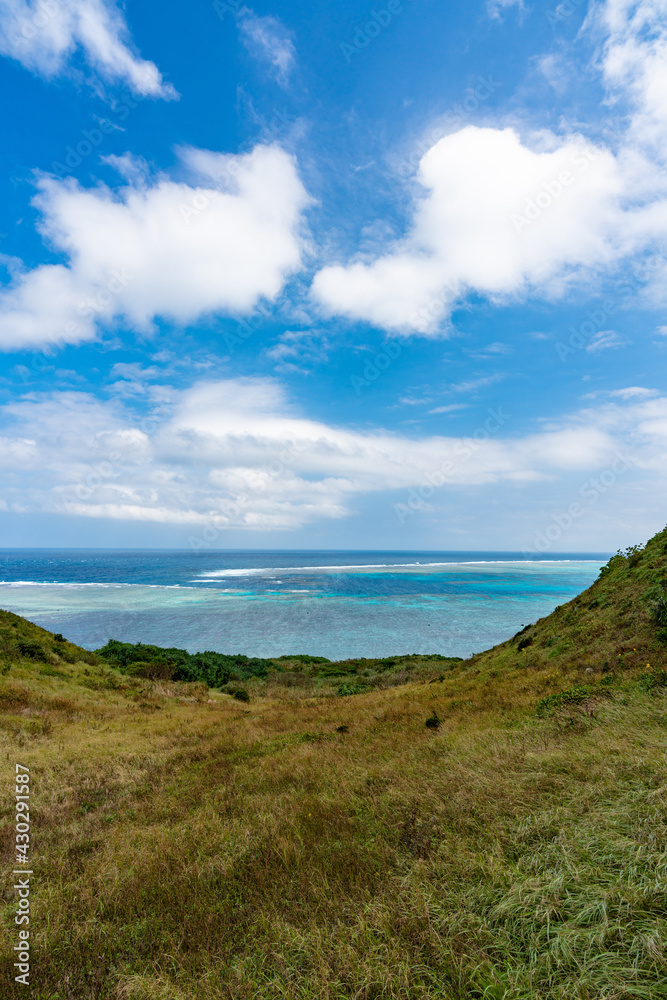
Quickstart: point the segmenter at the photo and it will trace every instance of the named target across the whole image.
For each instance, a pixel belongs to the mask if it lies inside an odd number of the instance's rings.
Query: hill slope
[[[0,612],[0,756],[5,871],[0,949],[0,996],[25,997],[25,987],[14,985],[13,799],[15,762],[30,768],[34,956],[31,995],[38,1000],[400,1000],[662,998],[667,995],[667,712],[664,621],[667,530],[640,549],[618,557],[586,593],[509,641],[465,662],[426,658],[327,665],[296,656],[244,681],[248,704],[198,683],[132,675],[11,614]]]
[[[625,672],[648,668],[660,671],[667,665],[667,528],[649,540],[645,547],[636,546],[614,556],[602,570],[599,579],[588,589],[569,603],[558,608],[550,615],[525,628],[510,640],[472,658],[475,667],[485,670],[525,669],[535,671],[549,669],[571,678],[599,680],[602,675],[619,676]]]

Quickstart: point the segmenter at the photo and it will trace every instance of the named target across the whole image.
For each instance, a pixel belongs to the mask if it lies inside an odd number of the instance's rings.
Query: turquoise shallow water
[[[0,606],[15,612],[88,648],[97,648],[111,638],[183,647],[192,652],[205,649],[268,656],[299,652],[336,658],[430,652],[466,656],[506,639],[523,626],[547,614],[591,584],[608,556],[578,555],[531,562],[511,553],[302,552],[143,552],[47,550],[0,550]]]

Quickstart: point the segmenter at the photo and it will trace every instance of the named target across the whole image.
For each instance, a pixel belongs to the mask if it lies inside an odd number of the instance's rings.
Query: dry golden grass
[[[525,633],[534,641],[520,650],[520,638],[428,679],[342,698],[314,681],[283,686],[275,677],[247,682],[252,700],[246,704],[202,686],[125,677],[68,646],[69,662],[53,652],[45,661],[16,659],[0,681],[0,759],[4,856],[11,872],[14,762],[30,766],[32,781],[34,983],[29,994],[37,1000],[400,1000],[486,998],[607,1000],[667,997],[667,701],[660,671],[662,651],[640,607],[631,623],[639,656],[608,657],[624,628],[610,602],[609,621],[577,656],[572,649],[582,622],[579,608],[567,608]],[[8,873],[4,883],[0,978],[2,999],[28,995],[11,983],[15,901]],[[550,701],[538,716],[540,700],[583,683],[589,688],[570,704]],[[25,623],[26,635],[48,644],[48,634]],[[623,564],[625,595],[633,584],[632,567]],[[435,729],[424,724],[434,711],[442,723]],[[554,635],[567,647],[554,657]]]
[[[134,681],[127,691],[83,686],[105,682],[106,670],[81,665],[78,683],[50,677],[41,687],[33,666],[12,668],[11,695],[52,725],[48,735],[25,729],[17,751],[15,734],[5,735],[2,774],[5,789],[12,783],[14,757],[30,766],[33,781],[35,997],[120,1000],[270,998],[665,996],[664,916],[667,783],[665,696],[643,693],[631,680],[587,715],[577,707],[544,721],[534,719],[535,700],[551,687],[549,676],[495,685],[463,666],[438,683],[405,686],[349,698],[264,699],[243,705],[224,695],[198,701],[185,687]],[[12,935],[5,919],[2,976],[8,981]],[[435,731],[423,725],[433,708],[444,723]],[[6,917],[12,911],[12,892],[5,892]]]

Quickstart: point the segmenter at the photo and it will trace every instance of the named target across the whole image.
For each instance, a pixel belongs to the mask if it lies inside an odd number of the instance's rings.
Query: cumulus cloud
[[[505,483],[541,485],[548,496],[555,481],[605,468],[631,445],[636,467],[664,468],[667,445],[667,399],[637,397],[589,409],[520,438],[511,434],[511,419],[501,408],[492,412],[466,437],[441,436],[411,437],[380,430],[364,434],[308,419],[297,410],[279,383],[268,379],[230,379],[196,384],[184,391],[163,387],[164,400],[150,417],[138,418],[122,399],[102,403],[87,394],[73,391],[42,395],[33,394],[1,408],[0,467],[6,484],[0,498],[11,509],[42,510],[91,517],[149,521],[194,526],[284,529],[352,514],[355,497],[433,485],[446,491]]]
[[[0,3],[0,53],[15,59],[32,72],[49,79],[61,74],[70,66],[77,55],[81,56],[99,80],[110,83],[123,83],[137,94],[163,98],[173,98],[178,96],[171,84],[165,84],[155,64],[140,58],[134,49],[124,16],[112,0],[5,0]]]
[[[370,260],[366,257],[322,268],[313,280],[312,293],[323,311],[399,333],[446,334],[449,313],[471,293],[499,302],[517,297],[561,295],[580,282],[591,281],[623,262],[651,252],[667,238],[667,188],[662,167],[667,131],[667,0],[608,0],[594,7],[587,26],[598,31],[601,70],[610,96],[628,116],[628,125],[613,134],[613,149],[573,132],[557,135],[544,131],[520,136],[514,128],[484,128],[470,125],[436,141],[420,161],[416,179],[421,188],[407,235],[387,245]],[[666,265],[646,279],[645,298],[651,305],[665,304]],[[496,12],[508,3],[494,4]]]
[[[410,234],[374,261],[325,266],[314,278],[313,295],[326,311],[369,322],[382,328],[434,334],[460,297],[471,291],[494,297],[560,290],[584,270],[608,264],[633,247],[639,222],[623,205],[625,178],[617,160],[608,150],[597,147],[582,136],[558,137],[541,134],[532,147],[524,143],[514,128],[498,129],[469,126],[438,141],[421,160],[418,179],[425,192],[417,204]]]
[[[87,190],[74,181],[41,177],[35,204],[42,213],[41,231],[50,244],[69,258],[67,264],[44,265],[16,273],[11,284],[0,291],[0,347],[6,350],[58,343],[76,343],[94,338],[97,328],[118,317],[139,331],[148,331],[157,316],[185,324],[209,313],[249,314],[261,298],[275,300],[289,275],[300,267],[302,250],[302,213],[309,201],[292,158],[277,146],[257,146],[251,153],[235,156],[193,149],[181,150],[181,157],[193,180],[188,184],[161,175],[151,182],[138,175],[118,192],[103,186]]]
[[[239,17],[239,27],[244,44],[250,55],[266,67],[270,73],[282,87],[286,86],[295,63],[296,51],[290,33],[280,21],[272,16],[258,16],[250,10],[244,8]]]

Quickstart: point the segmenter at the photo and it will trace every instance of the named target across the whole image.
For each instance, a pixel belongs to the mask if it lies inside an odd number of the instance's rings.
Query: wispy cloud
[[[467,408],[467,404],[450,404],[437,407],[428,411],[430,415],[447,414],[459,411]]]
[[[82,392],[32,393],[1,408],[0,464],[4,485],[0,497],[8,509],[43,510],[95,518],[254,529],[286,529],[350,514],[353,497],[408,488],[423,483],[427,476],[446,466],[446,489],[490,486],[500,482],[544,485],[550,498],[554,480],[606,466],[631,439],[638,468],[665,470],[667,453],[667,399],[661,397],[606,405],[576,413],[538,432],[520,436],[493,434],[462,436],[405,436],[379,429],[374,432],[351,431],[301,416],[278,382],[268,379],[243,378],[198,383],[183,391],[162,385],[164,402],[157,415],[141,420],[128,400],[116,397],[104,403]]]
[[[667,125],[667,4],[664,0],[607,0],[592,6],[589,22],[604,38],[602,66],[606,82],[615,99],[628,103],[632,109],[630,128],[633,138],[639,143],[657,147],[658,154],[662,156]]]
[[[136,415],[132,396],[103,402],[83,392],[32,393],[0,408],[0,469],[4,478],[0,499],[7,510],[48,511],[74,516],[185,525],[284,530],[352,514],[354,497],[408,489],[422,484],[439,469],[446,469],[444,491],[495,488],[500,482],[534,490],[550,504],[556,480],[578,492],[582,473],[608,465],[631,445],[633,466],[654,476],[667,468],[667,398],[641,395],[577,412],[535,433],[518,436],[505,432],[462,435],[406,436],[382,430],[367,432],[351,431],[302,416],[276,380],[242,378],[198,383],[183,391],[162,385],[164,403],[146,419]]]
[[[461,393],[473,393],[480,389],[493,385],[505,379],[507,375],[500,373],[496,373],[488,376],[482,376],[463,381],[459,383],[453,384],[449,387],[450,391]]]
[[[653,398],[659,395],[658,391],[644,387],[633,386],[611,391],[608,395],[614,398],[619,398],[626,400],[638,398],[642,398],[646,399]]]
[[[136,53],[124,15],[112,0],[73,0],[45,3],[38,0],[4,0],[0,5],[0,53],[15,59],[32,72],[48,79],[61,75],[73,67],[78,56],[86,63],[97,79],[106,83],[123,83],[138,95],[175,99],[178,95],[172,85],[164,82],[156,64],[143,59]]]
[[[585,350],[589,353],[597,353],[605,350],[621,348],[628,345],[628,341],[623,339],[615,330],[608,330],[606,331],[601,331],[595,334],[587,345]]]
[[[507,356],[513,354],[514,350],[512,346],[508,344],[500,342],[494,342],[479,350],[470,352],[470,357],[476,360],[492,360],[497,361],[498,356]]]
[[[416,396],[406,395],[399,398],[397,405],[405,405],[409,406],[426,405],[432,402],[432,397],[426,396]]]
[[[313,365],[325,362],[328,356],[328,341],[320,331],[286,331],[279,336],[277,343],[266,351],[266,356],[276,362],[276,370],[280,372],[297,372],[307,373]]]
[[[524,0],[487,0],[487,13],[493,18],[497,19],[501,17],[504,11],[511,7],[516,7],[522,12],[525,8]]]
[[[283,87],[287,87],[296,59],[296,51],[291,34],[281,21],[272,16],[258,16],[251,9],[243,8],[239,15],[238,21],[242,39],[246,48],[251,56],[266,67],[277,82]]]

